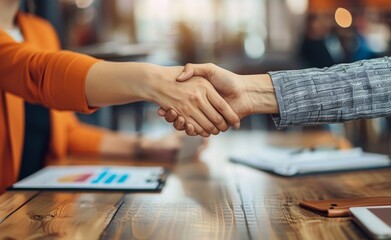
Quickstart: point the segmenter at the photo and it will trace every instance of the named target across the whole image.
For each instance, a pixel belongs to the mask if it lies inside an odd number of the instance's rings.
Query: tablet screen
[[[391,228],[391,208],[369,208],[367,209],[373,213],[373,214],[379,218]]]

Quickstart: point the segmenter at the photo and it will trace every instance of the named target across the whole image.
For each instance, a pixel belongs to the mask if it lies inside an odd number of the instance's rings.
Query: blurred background
[[[212,62],[234,72],[242,74],[250,74],[287,69],[297,69],[311,67],[326,67],[335,64],[391,55],[391,0],[187,0],[28,0],[23,2],[22,7],[25,11],[33,12],[51,21],[59,33],[64,48],[86,53],[102,59],[114,61],[141,61],[165,65],[183,65],[190,62],[197,63]],[[80,116],[83,121],[127,132],[141,131],[150,132],[170,131],[172,127],[156,116],[157,106],[143,103],[117,107],[105,108],[90,116]],[[391,153],[391,122],[389,118],[374,119],[320,127],[335,134],[347,137],[354,145],[363,147],[366,151]],[[242,129],[261,129],[274,132],[275,128],[269,116],[253,116],[243,121]],[[287,131],[310,131],[314,128],[295,128]]]

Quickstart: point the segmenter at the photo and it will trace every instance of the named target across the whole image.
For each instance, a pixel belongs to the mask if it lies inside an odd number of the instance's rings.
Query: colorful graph
[[[93,177],[93,173],[88,173],[84,174],[80,174],[72,175],[65,176],[59,179],[58,181],[62,183],[79,183],[86,182],[92,175]]]
[[[94,173],[85,173],[79,174],[69,175],[62,177],[58,180],[58,182],[63,183],[86,183],[88,182],[92,184],[115,184],[113,183],[121,184],[125,183],[128,179],[129,178],[129,174],[118,174],[110,172],[110,169],[104,169],[103,171],[94,178],[90,180],[91,177],[95,175]]]
[[[96,178],[91,181],[92,184],[106,184],[119,183],[117,184],[125,183],[128,178],[129,178],[129,174],[124,174],[120,175],[115,173],[110,172],[110,169],[106,169],[100,173]]]

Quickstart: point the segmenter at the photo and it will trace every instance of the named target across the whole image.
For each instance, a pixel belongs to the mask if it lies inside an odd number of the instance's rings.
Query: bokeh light
[[[338,8],[335,13],[335,20],[338,25],[343,28],[348,28],[352,25],[353,19],[352,15],[347,9],[343,8]]]

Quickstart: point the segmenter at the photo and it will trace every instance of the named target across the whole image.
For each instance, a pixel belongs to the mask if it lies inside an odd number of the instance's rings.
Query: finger
[[[176,111],[172,109],[168,110],[165,116],[166,121],[171,123],[173,122],[177,119],[178,115]]]
[[[212,64],[186,64],[182,72],[177,78],[178,81],[185,81],[193,77],[194,76],[201,76],[206,78],[212,74],[214,65]]]
[[[205,138],[211,137],[210,136],[210,134],[209,134],[205,132],[203,132],[205,133],[200,135]]]
[[[193,125],[188,123],[187,122],[185,129],[186,134],[190,136],[196,136],[197,134]]]
[[[209,136],[210,134],[205,131],[194,119],[189,119],[185,125],[186,131],[187,134],[191,136],[197,136],[195,135],[205,136]]]
[[[187,134],[191,136],[195,136],[199,135],[203,137],[208,137],[211,135],[205,132],[206,131],[200,130],[202,131],[201,133],[197,133],[196,128],[193,124],[189,123],[187,123],[185,127],[185,130]]]
[[[207,103],[201,106],[200,107],[201,111],[205,114],[215,127],[217,127],[218,130],[223,132],[227,131],[229,127],[227,123],[221,114],[212,106],[210,102],[207,102]]]
[[[217,93],[213,91],[211,91],[207,96],[209,101],[213,106],[224,118],[227,121],[230,126],[234,126],[237,130],[240,126],[240,119],[239,117],[227,102]]]
[[[181,131],[185,130],[186,124],[185,118],[181,117],[183,116],[178,116],[178,118],[176,120],[173,125],[176,130]]]
[[[208,138],[210,135],[210,134],[204,131],[200,134],[198,134],[202,137]]]
[[[216,135],[220,132],[217,128],[205,115],[200,108],[192,112],[191,117],[197,124],[199,126],[206,132],[210,134]],[[197,132],[200,136],[199,128],[195,125]],[[207,101],[206,99],[205,101]]]
[[[158,110],[158,114],[160,117],[164,117],[166,115],[167,111],[166,112],[163,108],[159,108]]]

